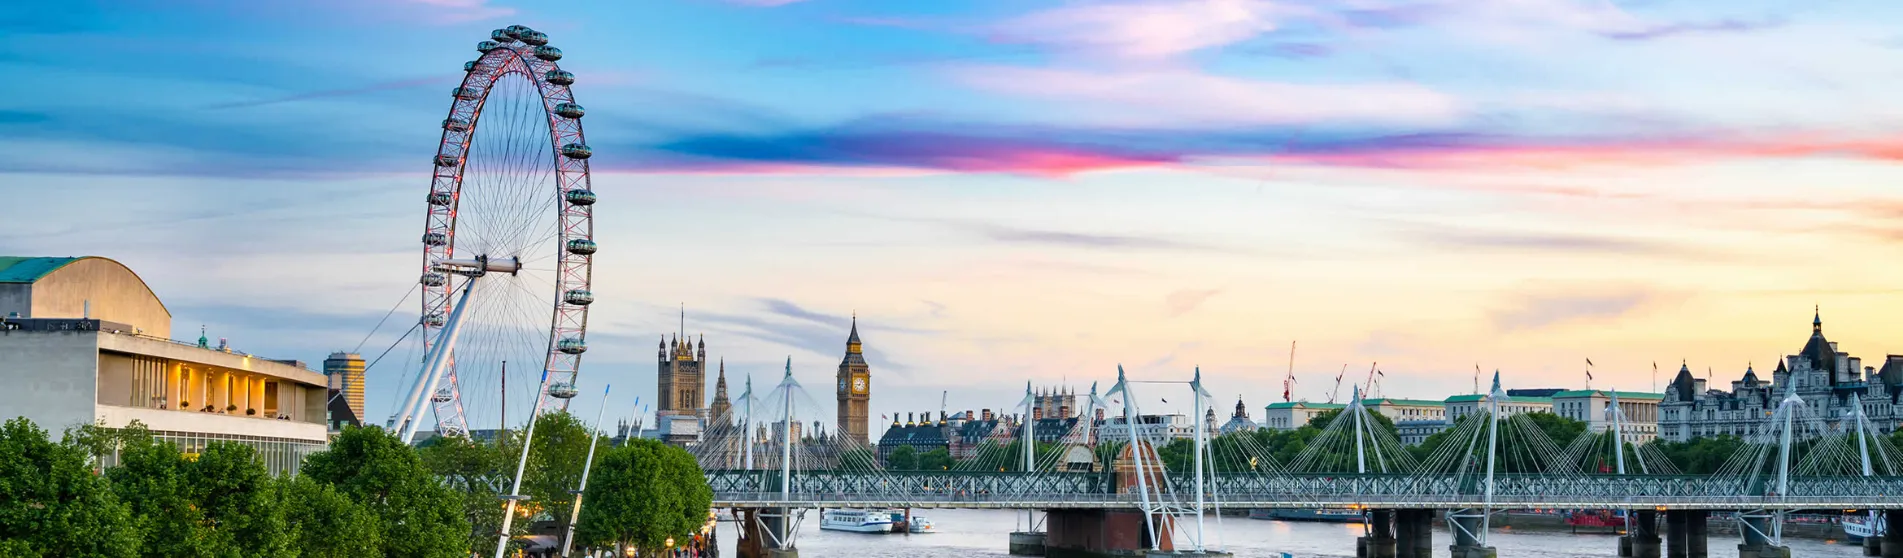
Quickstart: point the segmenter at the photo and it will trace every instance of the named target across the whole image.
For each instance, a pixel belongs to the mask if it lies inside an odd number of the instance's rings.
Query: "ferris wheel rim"
[[[547,45],[547,36],[524,26],[513,26],[493,32],[491,39],[477,43],[482,56],[465,64],[465,78],[451,93],[452,100],[435,155],[423,237],[421,326],[426,354],[436,339],[434,334],[452,311],[455,273],[445,273],[440,265],[447,261],[467,262],[470,256],[483,261],[489,254],[458,254],[458,219],[471,147],[480,129],[484,108],[498,83],[512,75],[526,78],[539,98],[548,136],[547,155],[552,161],[555,213],[553,290],[542,367],[554,381],[574,382],[586,347],[587,313],[593,300],[592,281],[594,195],[588,164],[592,151],[587,145],[581,122],[585,110],[572,99],[573,74],[559,68],[560,50]],[[453,365],[441,373],[441,389],[427,395],[436,410],[439,434],[465,434],[468,428]],[[544,385],[540,397],[550,397]],[[557,403],[566,408],[566,398]]]

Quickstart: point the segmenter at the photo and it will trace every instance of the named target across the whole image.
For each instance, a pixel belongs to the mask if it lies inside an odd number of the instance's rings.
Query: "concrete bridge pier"
[[[1483,527],[1484,510],[1476,509],[1462,509],[1448,514],[1449,529],[1453,532],[1454,542],[1449,548],[1452,558],[1497,558],[1497,551],[1494,547],[1482,545],[1479,540]]]
[[[743,508],[735,511],[741,522],[735,555],[739,558],[798,558],[799,554],[797,548],[781,548],[786,544],[776,543],[774,533],[778,533],[785,521],[786,508]]]
[[[1767,536],[1772,530],[1772,522],[1777,518],[1769,513],[1760,515],[1746,514],[1741,516],[1742,522],[1741,528],[1744,542],[1738,545],[1740,558],[1791,558],[1790,547],[1773,545]]]
[[[1879,545],[1881,556],[1885,558],[1903,558],[1903,510],[1886,510],[1881,513],[1887,526],[1894,526],[1887,529]]]
[[[1673,510],[1666,512],[1666,526],[1665,549],[1667,558],[1708,558],[1707,542],[1707,512],[1703,510]]]
[[[1432,541],[1433,523],[1438,510],[1424,509],[1403,509],[1394,511],[1395,537],[1397,541],[1396,558],[1432,558],[1434,549]]]
[[[1046,556],[1046,550],[1047,534],[1042,532],[1011,532],[1009,536],[1008,554],[1015,556]]]
[[[1392,510],[1378,509],[1369,511],[1368,534],[1357,538],[1357,558],[1396,558],[1397,542],[1393,527],[1395,512]]]
[[[1657,531],[1657,512],[1648,510],[1631,512],[1631,527],[1627,534],[1619,538],[1619,556],[1623,558],[1661,558],[1661,541]],[[1668,512],[1668,522],[1673,518]]]

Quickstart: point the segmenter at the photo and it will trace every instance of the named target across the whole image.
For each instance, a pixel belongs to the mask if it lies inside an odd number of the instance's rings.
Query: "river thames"
[[[940,532],[918,535],[874,535],[818,530],[818,513],[809,511],[797,542],[802,555],[811,558],[931,558],[1006,557],[1007,533],[1020,528],[1025,514],[1002,510],[918,510],[933,521]],[[1238,557],[1275,557],[1285,552],[1297,557],[1352,557],[1355,553],[1355,538],[1363,534],[1361,525],[1255,520],[1239,517],[1223,517],[1220,535],[1210,534],[1211,543],[1219,543]],[[1618,543],[1613,535],[1558,532],[1495,531],[1489,541],[1503,558],[1616,557]],[[1794,557],[1861,557],[1861,547],[1844,539],[1835,541],[1786,539]],[[1709,540],[1710,556],[1735,556],[1736,535],[1712,535]],[[718,534],[723,556],[732,556],[735,533],[732,523],[723,523]],[[1437,522],[1434,543],[1437,555],[1443,556],[1451,541],[1443,526]],[[1208,528],[1215,534],[1215,517],[1209,517]]]

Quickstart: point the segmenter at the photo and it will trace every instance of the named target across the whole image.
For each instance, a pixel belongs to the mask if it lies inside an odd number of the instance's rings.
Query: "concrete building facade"
[[[141,279],[119,263],[102,258],[0,258],[0,289],[4,290],[7,317],[0,319],[0,377],[11,389],[0,390],[0,413],[24,417],[53,432],[90,423],[120,429],[137,420],[159,439],[177,444],[187,454],[199,453],[211,441],[239,442],[257,448],[271,470],[280,473],[296,472],[305,456],[327,447],[325,378],[299,362],[268,359],[224,348],[212,349],[202,336],[197,344],[173,341],[157,334],[171,331],[170,315]]]

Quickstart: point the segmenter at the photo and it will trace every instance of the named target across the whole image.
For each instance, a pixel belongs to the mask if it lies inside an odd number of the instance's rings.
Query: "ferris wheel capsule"
[[[578,391],[572,384],[564,382],[558,382],[550,385],[548,389],[548,395],[561,399],[571,399],[577,395]]]
[[[440,313],[433,313],[421,319],[424,325],[431,327],[443,327],[446,323],[446,318]]]
[[[457,87],[452,90],[452,95],[459,99],[468,100],[477,98],[480,94],[480,91],[474,88]]]
[[[582,353],[586,351],[586,344],[582,339],[573,337],[563,338],[557,345],[557,348],[560,352],[573,355]]]
[[[457,157],[450,155],[438,155],[434,160],[435,165],[441,167],[446,167],[455,166],[458,161]]]
[[[542,60],[552,62],[560,60],[562,56],[561,50],[551,46],[543,45],[537,46],[534,50],[534,56]]]
[[[464,70],[466,73],[475,71],[478,63],[477,61],[469,61],[464,63]]]
[[[432,395],[431,400],[437,403],[444,403],[451,400],[451,395],[447,389],[439,389]]]
[[[436,272],[423,273],[419,281],[423,285],[433,287],[441,286],[445,284],[447,280],[445,275]]]
[[[578,119],[584,116],[585,110],[581,105],[570,102],[559,103],[553,110],[558,115],[567,118],[574,119]]]
[[[586,189],[574,189],[565,192],[565,198],[570,204],[584,206],[593,205],[597,200],[596,194],[590,190]]]
[[[562,70],[550,70],[544,76],[547,81],[552,84],[567,86],[572,85],[575,81],[574,75],[570,72]]]
[[[514,41],[518,38],[514,36],[509,30],[500,28],[492,31],[491,35],[491,39],[499,43],[505,44]]]
[[[588,159],[592,154],[592,149],[583,144],[571,143],[562,146],[561,153],[565,156],[574,159]]]
[[[502,46],[498,42],[491,40],[485,40],[480,42],[479,42],[476,48],[479,52],[486,53]]]
[[[525,43],[534,46],[541,46],[547,44],[548,40],[548,36],[544,33],[537,31],[531,30],[522,34],[517,38]]]
[[[454,132],[465,132],[470,129],[470,125],[468,121],[460,118],[450,118],[444,120],[442,126],[444,129]]]
[[[448,206],[454,201],[454,197],[450,192],[431,192],[427,197],[427,201],[430,205],[437,206]]]
[[[442,246],[447,244],[447,236],[441,232],[432,231],[424,234],[421,241],[426,245],[433,246]]]
[[[567,291],[564,295],[564,301],[572,305],[584,306],[592,303],[594,299],[591,291],[584,289],[574,289]]]
[[[591,255],[597,252],[597,246],[595,242],[589,239],[574,239],[567,242],[566,249],[571,253],[579,255]]]
[[[504,31],[510,36],[518,39],[524,35],[533,31],[532,29],[526,26],[517,24],[519,25],[512,25],[502,29]]]

